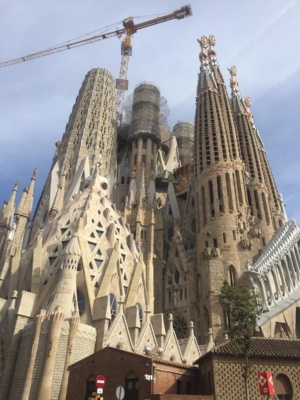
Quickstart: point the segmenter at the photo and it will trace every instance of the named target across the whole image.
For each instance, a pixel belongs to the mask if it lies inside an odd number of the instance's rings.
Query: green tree
[[[253,341],[253,336],[257,326],[257,321],[264,310],[263,309],[259,295],[255,291],[253,287],[244,283],[238,286],[231,286],[226,282],[224,282],[219,299],[220,303],[223,307],[229,322],[228,331],[228,336],[231,342],[232,350],[234,354],[243,356],[245,358],[245,362],[243,366],[243,375],[245,387],[245,396],[246,400],[249,400],[248,385],[248,379],[250,371],[249,356]]]

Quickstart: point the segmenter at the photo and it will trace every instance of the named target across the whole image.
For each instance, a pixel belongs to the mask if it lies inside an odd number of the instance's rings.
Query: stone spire
[[[251,98],[247,97],[243,99],[240,93],[236,79],[237,71],[236,67],[232,66],[229,70],[231,76],[230,80],[231,92],[231,102],[234,113],[242,159],[245,163],[249,175],[248,190],[248,200],[252,213],[256,220],[261,221],[259,228],[262,234],[263,242],[267,243],[273,235],[275,229],[277,229],[285,219],[284,214],[280,206],[280,197],[271,170],[262,141],[254,122],[253,115],[250,108],[251,104]]]
[[[0,262],[0,270],[3,263],[3,259],[4,261],[6,251],[8,248],[8,240],[12,241],[15,231],[14,217],[15,209],[15,203],[16,195],[18,187],[18,180],[14,186],[10,199],[7,201],[5,201],[0,211],[0,255],[1,253]]]
[[[262,237],[262,241],[265,245],[269,241],[274,233],[273,223],[272,225],[270,206],[268,192],[264,177],[259,148],[260,146],[254,125],[253,118],[250,108],[249,97],[245,101],[239,92],[238,83],[236,80],[237,70],[233,65],[229,70],[231,76],[230,81],[231,91],[231,101],[235,119],[242,158],[245,164],[248,175],[247,183],[247,193],[250,215],[253,217],[251,221],[252,235]]]
[[[246,225],[248,207],[245,186],[244,164],[241,160],[233,114],[225,85],[216,57],[214,36],[210,35],[208,39],[203,36],[199,42],[201,46],[200,59],[201,63],[198,84],[196,104],[194,147],[194,190],[195,196],[198,200],[198,207],[196,211],[196,226],[197,258],[198,272],[201,277],[201,298],[203,306],[200,312],[204,314],[199,317],[207,324],[202,328],[201,341],[205,342],[207,330],[212,326],[215,337],[219,337],[221,333],[220,327],[224,322],[222,318],[223,313],[215,294],[220,291],[222,282],[227,279],[227,272],[229,265],[224,265],[221,259],[229,260],[236,269],[236,274],[239,278],[243,272],[239,259],[238,248],[237,221],[240,216]]]
[[[14,239],[14,246],[22,245],[23,240],[29,219],[31,214],[34,196],[34,186],[36,178],[37,172],[37,168],[33,172],[29,186],[24,190],[19,204],[17,209],[15,213],[16,223],[16,229]]]
[[[64,202],[65,188],[65,183],[66,173],[63,169],[60,179],[54,201],[49,213],[49,214],[50,219],[53,219],[58,212],[62,210]]]
[[[8,229],[11,229],[14,216],[15,208],[15,201],[19,183],[20,182],[16,181],[9,200],[4,202],[4,203],[0,211],[0,230],[2,226]]]

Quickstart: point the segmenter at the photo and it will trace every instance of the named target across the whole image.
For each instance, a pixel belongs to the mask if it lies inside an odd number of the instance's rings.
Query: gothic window
[[[85,300],[84,296],[81,291],[77,290],[77,302],[79,314],[81,316],[83,314],[85,307]]]
[[[125,182],[125,178],[123,175],[121,178],[121,184],[124,184]]]
[[[147,139],[145,138],[143,138],[143,149],[146,149],[147,147]]]
[[[203,218],[203,226],[205,226],[207,222],[206,219],[206,211],[205,194],[205,190],[203,186],[201,186],[201,196],[202,206],[203,216],[202,214]]]
[[[215,237],[213,240],[213,244],[216,249],[218,246],[217,240]]]
[[[264,211],[267,224],[271,223],[270,222],[270,217],[269,215],[267,203],[265,193],[262,193],[262,198]]]
[[[186,320],[182,317],[176,317],[173,324],[174,330],[177,337],[177,339],[183,339],[187,337],[188,329]]]
[[[144,164],[145,166],[146,162],[146,156],[144,153],[142,156],[142,164]]]
[[[242,189],[241,180],[239,171],[236,170],[235,172],[236,176],[237,187],[239,203],[242,204],[243,204]]]
[[[214,200],[213,185],[211,180],[209,180],[208,183],[209,195],[210,209],[211,213],[211,217],[214,218],[215,216],[214,204]]]
[[[140,326],[142,326],[143,322],[143,311],[141,306],[138,302],[136,305],[138,310],[139,319],[140,323]]]
[[[194,218],[191,223],[191,229],[193,233],[196,233],[196,221]]]
[[[226,233],[223,233],[223,242],[226,243]]]
[[[111,318],[110,323],[112,323],[116,315],[117,308],[117,304],[115,296],[113,294],[109,294],[110,310],[111,314]]]
[[[236,274],[235,267],[232,265],[230,265],[229,270],[229,283],[231,286],[235,286],[236,284]]]
[[[229,173],[226,173],[226,186],[228,201],[228,206],[230,211],[233,211],[233,205],[232,194],[232,190],[230,182],[230,177]]]
[[[175,270],[174,279],[176,284],[178,284],[180,279],[180,274],[177,268]]]
[[[255,204],[257,212],[257,216],[261,221],[262,217],[261,214],[260,205],[259,198],[257,190],[255,190],[254,193]]]
[[[221,177],[219,174],[217,177],[217,188],[219,204],[219,210],[220,212],[224,212],[223,197],[222,186],[222,182]]]

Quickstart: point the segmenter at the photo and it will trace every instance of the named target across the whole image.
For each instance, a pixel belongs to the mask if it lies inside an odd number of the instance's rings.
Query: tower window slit
[[[240,175],[239,171],[236,170],[235,172],[236,176],[237,187],[239,203],[242,204],[243,204],[242,191]]]
[[[221,177],[219,174],[217,177],[217,189],[218,193],[219,207],[220,212],[224,212],[223,196],[222,187],[222,182]]]
[[[205,226],[207,222],[206,219],[206,210],[205,193],[204,186],[202,186],[201,189],[201,193],[202,209],[202,214],[203,222],[203,226]]]
[[[230,211],[232,212],[233,210],[233,203],[232,194],[232,190],[230,182],[230,177],[229,173],[226,173],[225,178],[226,176],[226,187],[228,199],[228,206]]]
[[[259,198],[257,190],[255,190],[254,193],[255,204],[257,212],[257,215],[260,220],[262,219],[261,213],[260,206]]]
[[[264,212],[266,220],[266,221],[269,225],[270,221],[270,217],[267,204],[265,193],[262,193],[262,197]]]

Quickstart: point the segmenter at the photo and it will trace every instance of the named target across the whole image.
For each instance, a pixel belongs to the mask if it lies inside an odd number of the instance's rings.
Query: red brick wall
[[[187,386],[187,382],[190,382],[189,387],[192,393],[198,393],[198,372],[197,368],[189,368],[181,367],[174,363],[164,364],[153,360],[149,357],[112,348],[106,348],[84,359],[70,367],[70,371],[67,395],[67,399],[78,400],[88,400],[85,396],[86,386],[86,382],[92,374],[96,375],[104,375],[106,379],[106,383],[102,397],[106,400],[116,399],[116,389],[119,385],[125,387],[125,378],[130,374],[135,375],[139,380],[139,395],[138,400],[151,399],[151,393],[163,394],[165,393],[172,394],[176,394],[177,388],[177,380],[183,381],[180,385],[182,390],[181,393],[186,393]],[[145,375],[153,375],[152,363],[155,367],[155,381],[145,379]],[[196,396],[188,396],[188,400],[203,400]],[[180,399],[183,397],[179,395],[176,399]],[[203,397],[206,400],[211,399]]]

